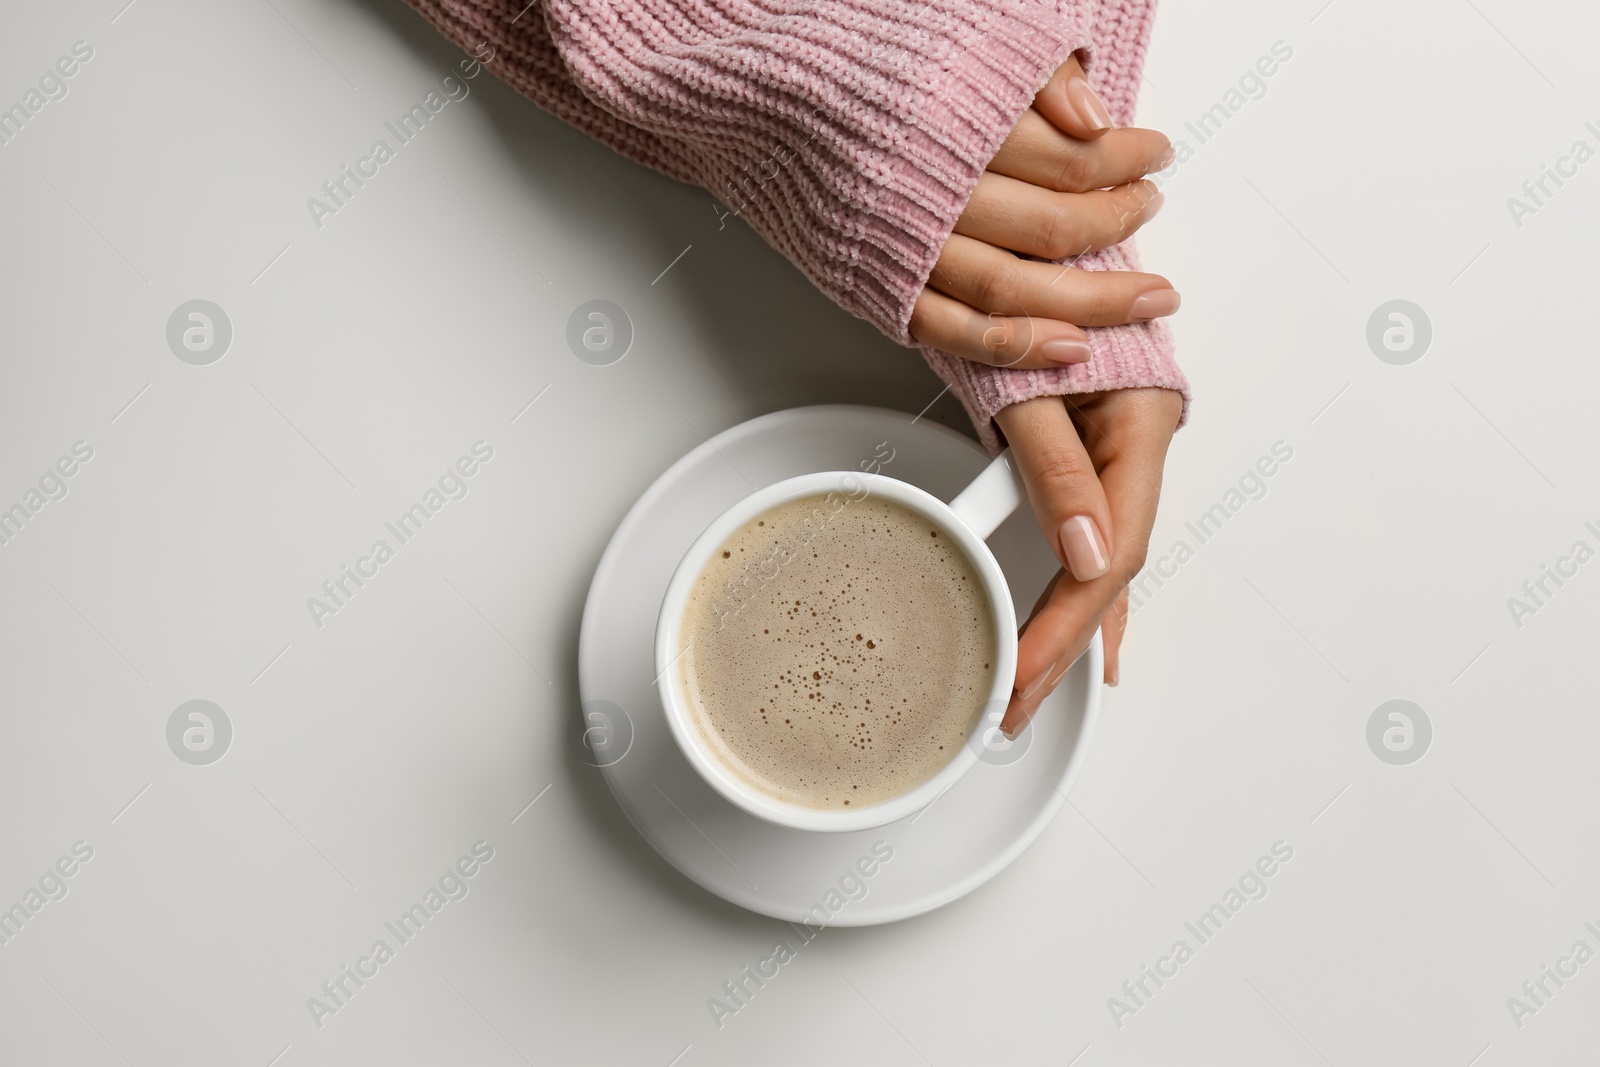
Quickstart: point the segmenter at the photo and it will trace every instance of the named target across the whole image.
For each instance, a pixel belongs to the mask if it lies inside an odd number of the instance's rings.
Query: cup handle
[[[1009,447],[991,461],[984,471],[950,502],[951,509],[982,539],[987,539],[1027,498],[1026,488]]]

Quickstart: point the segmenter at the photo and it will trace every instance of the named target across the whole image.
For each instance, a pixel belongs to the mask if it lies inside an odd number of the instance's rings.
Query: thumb
[[[1034,106],[1050,123],[1069,136],[1086,140],[1096,139],[1115,126],[1108,110],[1090,85],[1076,57],[1072,57],[1058,68],[1047,83],[1035,96]]]

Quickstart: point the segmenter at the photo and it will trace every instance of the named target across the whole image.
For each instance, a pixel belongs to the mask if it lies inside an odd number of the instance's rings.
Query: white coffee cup
[[[1010,592],[1001,568],[984,540],[1026,499],[1025,487],[1007,449],[948,505],[919,487],[884,475],[864,475],[858,472],[822,472],[790,478],[753,493],[728,509],[705,529],[681,561],[668,586],[657,623],[655,649],[657,685],[670,731],[692,767],[720,794],[739,808],[774,824],[808,831],[843,832],[872,828],[908,817],[928,805],[972,768],[984,747],[998,736],[998,726],[1012,691],[1017,659],[1016,621]],[[746,782],[711,750],[695,718],[677,671],[683,617],[691,590],[716,551],[735,533],[764,512],[796,499],[822,496],[824,514],[838,501],[840,510],[862,494],[899,503],[922,516],[962,548],[979,576],[999,644],[992,686],[968,740],[941,770],[908,792],[876,804],[842,810],[824,810],[781,801]]]

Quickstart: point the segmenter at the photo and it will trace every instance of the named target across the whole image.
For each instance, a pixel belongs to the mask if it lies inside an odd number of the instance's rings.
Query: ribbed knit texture
[[[1119,124],[1130,120],[1155,0],[536,0],[406,0],[460,46],[487,59],[487,67],[544,109],[641,164],[706,189],[799,268],[830,298],[904,346],[914,344],[906,329],[914,303],[984,168],[1051,73],[1075,51],[1089,68],[1092,83]],[[1150,385],[1179,389],[1188,395],[1164,326],[1153,324],[1091,330],[1092,361],[1059,371],[1010,371],[984,367],[923,347],[925,358],[962,400],[987,446],[999,447],[991,417],[1005,405],[1035,396]],[[1115,269],[1132,262],[1125,247],[1078,258],[1084,269]]]

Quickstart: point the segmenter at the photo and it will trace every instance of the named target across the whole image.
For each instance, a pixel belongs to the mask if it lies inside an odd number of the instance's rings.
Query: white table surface
[[[1600,951],[1596,690],[1600,563],[1589,561],[1517,620],[1507,602],[1581,540],[1600,550],[1592,311],[1600,162],[1588,162],[1519,221],[1506,202],[1581,139],[1600,149],[1599,19],[1577,3],[1333,1],[1168,5],[1154,38],[1141,120],[1189,144],[1144,252],[1185,294],[1175,329],[1199,399],[1172,453],[1151,563],[1185,539],[1194,551],[1136,613],[1123,673],[1070,804],[1016,866],[963,902],[890,928],[827,931],[720,1029],[705,1002],[789,930],[707,896],[638,840],[595,773],[575,759],[577,618],[599,551],[636,495],[703,435],[784,406],[847,401],[921,411],[940,389],[916,358],[835,309],[740,223],[720,229],[710,197],[622,162],[483,76],[319,229],[304,204],[461,57],[402,4],[384,0],[87,0],[10,7],[0,37],[0,105],[18,99],[79,40],[94,54],[0,153],[0,506],[10,507],[79,440],[94,454],[0,551],[0,907],[62,885],[0,949],[0,1063],[9,1064],[938,1064],[1568,1064],[1596,1047],[1600,962],[1558,964],[1579,939]],[[479,439],[495,450],[456,500],[318,629],[304,603]],[[478,840],[495,850],[469,887],[319,1028],[306,1002]],[[636,331],[628,357],[606,368],[580,363],[563,339],[571,310],[595,297],[623,306]],[[234,330],[226,356],[204,367],[175,359],[164,334],[174,309],[199,297],[221,306]],[[196,698],[223,708],[234,731],[225,759],[194,767],[167,746],[168,718]],[[1368,317],[1397,298],[1425,309],[1433,339],[1421,360],[1393,366],[1368,348]],[[1422,760],[1394,766],[1368,748],[1368,718],[1396,698],[1424,709],[1433,737]],[[1280,840],[1294,856],[1203,946],[1186,928]],[[1293,453],[1204,545],[1187,529],[1279,441]],[[1204,144],[1188,129],[1280,40],[1294,53]],[[1182,938],[1195,955],[1137,1004],[1121,988]],[[1578,970],[1515,1018],[1508,1002],[1548,964]],[[45,875],[79,841],[94,854],[58,883]],[[948,395],[927,417],[964,424]]]

